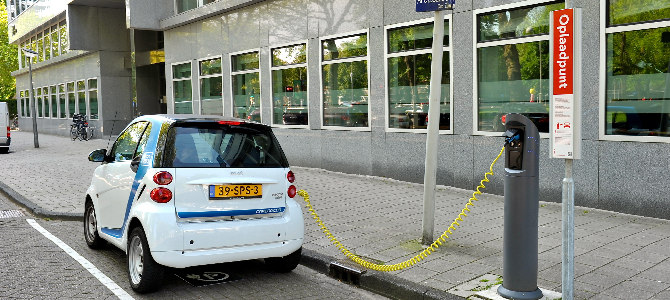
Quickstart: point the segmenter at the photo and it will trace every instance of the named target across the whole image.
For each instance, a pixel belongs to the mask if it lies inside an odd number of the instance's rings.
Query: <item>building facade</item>
[[[272,125],[292,165],[393,178],[413,182],[423,182],[426,136],[427,119],[433,20],[433,13],[416,13],[414,0],[276,0],[218,0],[74,1],[40,0],[9,22],[10,39],[19,46],[29,43],[46,53],[46,43],[54,44],[54,32],[60,33],[64,21],[66,46],[58,35],[60,54],[33,64],[35,87],[49,87],[35,92],[38,104],[46,99],[39,127],[54,133],[66,134],[71,112],[87,112],[101,133],[109,134],[138,113],[190,113],[234,116]],[[574,0],[574,6],[582,9],[582,159],[575,160],[576,205],[660,218],[670,218],[670,179],[663,175],[670,167],[670,154],[668,130],[670,79],[670,0]],[[540,199],[560,203],[565,160],[549,158],[549,11],[565,8],[563,1],[522,0],[458,0],[453,11],[446,12],[444,33],[439,128],[438,184],[474,190],[502,146],[503,114],[520,112],[532,119],[541,132]],[[21,117],[26,117],[27,68],[23,67],[15,74]],[[485,192],[503,194],[502,162],[497,165]],[[25,17],[40,4],[53,10],[52,16],[36,22]]]

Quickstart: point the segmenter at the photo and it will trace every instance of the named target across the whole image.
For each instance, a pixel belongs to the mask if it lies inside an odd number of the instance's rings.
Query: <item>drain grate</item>
[[[361,274],[365,273],[368,270],[353,263],[348,260],[341,260],[339,261],[331,262],[329,272],[330,277],[340,280],[342,282],[358,286],[360,285],[360,280]]]
[[[0,211],[0,218],[10,218],[21,217],[25,215],[21,210],[3,210],[5,211]]]

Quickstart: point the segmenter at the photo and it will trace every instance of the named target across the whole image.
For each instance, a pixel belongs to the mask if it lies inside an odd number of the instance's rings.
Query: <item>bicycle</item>
[[[89,126],[85,116],[81,114],[73,114],[73,124],[71,124],[70,132],[70,136],[72,140],[78,139],[83,141],[87,141],[91,139],[93,135],[92,129]]]
[[[19,129],[18,124],[18,115],[16,114],[15,113],[11,119],[10,124],[10,125],[11,130],[17,130]]]

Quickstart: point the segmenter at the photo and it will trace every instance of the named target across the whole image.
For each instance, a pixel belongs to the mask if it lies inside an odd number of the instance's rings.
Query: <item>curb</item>
[[[449,300],[461,300],[466,299],[459,296],[418,284],[394,275],[372,270],[369,270],[361,275],[359,288],[393,299],[414,299]],[[330,271],[330,263],[338,259],[307,249],[303,248],[302,253],[301,264],[322,274],[329,275]]]
[[[84,221],[84,213],[69,213],[53,212],[42,208],[36,204],[26,198],[22,195],[15,191],[4,183],[0,182],[0,193],[6,196],[9,200],[18,205],[26,209],[30,213],[35,216],[41,218],[46,218],[59,220],[72,221]]]

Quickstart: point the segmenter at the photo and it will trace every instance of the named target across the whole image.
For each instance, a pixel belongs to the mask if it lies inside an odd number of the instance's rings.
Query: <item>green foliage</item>
[[[670,0],[610,0],[608,9],[609,17],[609,25],[616,25],[620,24],[633,23],[656,20],[666,19],[670,18]]]
[[[0,100],[14,99],[16,94],[16,86],[15,79],[10,73],[18,69],[18,61],[17,57],[18,49],[16,45],[12,45],[8,43],[7,18],[7,12],[4,0],[0,6]],[[14,113],[16,113],[16,103],[14,100]]]

